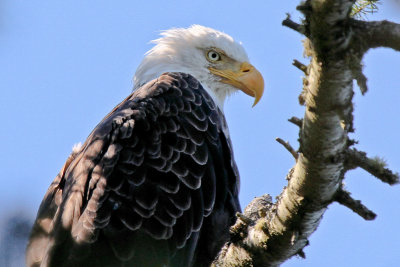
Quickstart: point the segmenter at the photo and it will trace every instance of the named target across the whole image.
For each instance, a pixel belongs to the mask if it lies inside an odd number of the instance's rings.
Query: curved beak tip
[[[256,96],[253,103],[252,108],[256,107],[254,106],[257,105],[261,98],[261,96],[258,97]]]
[[[260,101],[263,95],[264,89],[264,82],[262,77],[261,75],[261,80],[262,82],[257,88],[254,92],[255,94],[254,99],[255,97],[254,102],[252,106],[253,107]]]
[[[243,62],[240,67],[240,70],[236,71],[228,70],[221,70],[210,68],[209,69],[212,73],[219,76],[223,78],[222,82],[232,85],[237,88],[241,90],[246,94],[255,98],[254,102],[252,106],[253,107],[259,102],[262,97],[264,90],[264,81],[263,77],[259,71],[253,66],[247,62]]]
[[[264,89],[264,81],[263,77],[259,71],[253,67],[251,71],[247,74],[244,76],[246,76],[243,81],[244,84],[247,90],[243,90],[245,93],[255,98],[252,107],[253,107],[259,102],[263,95]]]

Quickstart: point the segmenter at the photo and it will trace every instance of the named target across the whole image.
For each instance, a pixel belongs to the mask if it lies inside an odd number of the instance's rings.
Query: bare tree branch
[[[303,64],[299,61],[295,59],[294,59],[292,63],[292,65],[293,65],[299,69],[306,75],[308,74],[307,67],[307,66]]]
[[[290,15],[291,14],[287,14],[287,18],[286,19],[282,21],[282,25],[294,30],[302,34],[303,34],[301,25],[291,20]]]
[[[384,20],[382,21],[366,21],[352,20],[352,25],[356,31],[356,34],[360,36],[363,41],[364,50],[366,51],[371,48],[384,47],[391,48],[397,51],[400,51],[400,24]]]
[[[348,191],[342,189],[337,192],[337,193],[334,200],[343,205],[347,207],[359,215],[366,220],[372,220],[376,218],[376,214],[361,203],[361,201],[353,199]]]
[[[350,149],[348,152],[348,167],[351,169],[356,167],[360,167],[382,181],[391,185],[398,184],[399,182],[399,173],[393,173],[390,169],[386,168],[386,163],[382,159],[378,158],[368,158],[365,152],[362,152],[355,149]]]
[[[356,81],[357,81],[357,85],[358,85],[363,96],[368,90],[367,81],[367,79],[365,75],[364,75],[362,71],[362,67],[360,63],[360,66],[356,68],[353,69],[353,75]]]
[[[301,128],[302,126],[303,120],[294,116],[289,119],[287,120],[290,122],[296,125]]]
[[[295,159],[296,161],[298,157],[298,155],[297,151],[293,149],[293,147],[288,143],[290,142],[286,142],[282,139],[278,137],[277,139],[276,137],[276,141],[284,146],[291,154]]]

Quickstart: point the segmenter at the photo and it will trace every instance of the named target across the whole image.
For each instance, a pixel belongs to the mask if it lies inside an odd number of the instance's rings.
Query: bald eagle
[[[187,28],[172,29],[163,32],[161,38],[154,41],[155,45],[145,56],[135,74],[133,92],[110,112],[95,128],[82,146],[74,148],[62,169],[51,184],[40,206],[31,234],[27,250],[27,266],[208,266],[229,237],[229,227],[235,222],[235,213],[241,210],[238,199],[239,176],[233,155],[228,129],[223,112],[223,104],[227,96],[238,90],[255,97],[255,105],[262,96],[264,85],[262,76],[250,63],[243,47],[226,34],[207,27],[196,25]]]

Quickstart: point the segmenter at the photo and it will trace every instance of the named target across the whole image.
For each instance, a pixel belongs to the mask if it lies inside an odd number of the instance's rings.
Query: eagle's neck
[[[165,64],[160,64],[154,67],[147,69],[143,66],[143,62],[138,69],[134,77],[134,84],[133,91],[137,89],[145,84],[150,81],[157,78],[162,74],[166,72],[181,72],[189,74],[196,78],[212,98],[219,109],[223,112],[224,107],[224,103],[228,95],[232,92],[231,88],[227,85],[220,82],[216,80],[215,76],[211,74],[208,70],[203,72],[196,72],[184,67],[173,64],[163,65]]]
[[[223,113],[224,111],[224,105],[227,95],[227,91],[222,88],[214,88],[213,90],[209,88],[209,85],[205,83],[201,83],[201,80],[200,82],[203,87],[212,98],[214,101],[214,102]]]

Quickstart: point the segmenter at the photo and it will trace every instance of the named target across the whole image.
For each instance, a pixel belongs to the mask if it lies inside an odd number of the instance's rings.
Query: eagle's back
[[[230,225],[234,223],[236,212],[240,210],[238,199],[239,175],[234,161],[229,137],[224,134],[226,124],[224,116],[198,81],[191,76],[183,73],[167,73],[139,88],[117,106],[97,125],[80,150],[71,154],[61,171],[50,186],[39,209],[27,249],[27,266],[208,266],[222,245],[228,238]]]

